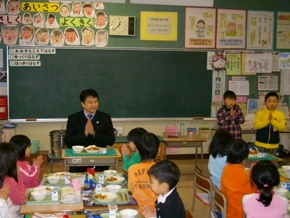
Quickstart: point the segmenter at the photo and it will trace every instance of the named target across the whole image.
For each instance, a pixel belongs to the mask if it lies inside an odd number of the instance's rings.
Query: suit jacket
[[[94,145],[101,147],[106,147],[106,145],[113,145],[115,141],[114,133],[113,128],[112,121],[110,115],[100,111],[96,111],[96,112],[92,120],[92,122],[95,132],[95,136],[91,135],[85,136],[85,126],[87,122],[87,118],[82,110],[69,116],[68,118],[65,137],[64,139],[66,147],[71,147],[74,145],[81,145],[85,146]]]
[[[168,197],[167,195],[166,201],[163,203],[158,203],[156,200],[156,204],[157,218],[184,218],[186,217],[185,213],[185,209],[182,201],[176,189],[176,187]]]

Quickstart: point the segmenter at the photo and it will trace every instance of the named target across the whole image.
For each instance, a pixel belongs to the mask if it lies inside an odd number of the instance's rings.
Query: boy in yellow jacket
[[[280,111],[277,108],[279,102],[279,98],[276,92],[269,92],[265,97],[265,105],[266,107],[258,111],[257,111],[254,123],[254,127],[256,130],[256,139],[255,144],[260,152],[266,152],[275,155],[277,150],[279,146],[280,138],[278,133],[285,130],[286,126],[285,119],[285,115]]]

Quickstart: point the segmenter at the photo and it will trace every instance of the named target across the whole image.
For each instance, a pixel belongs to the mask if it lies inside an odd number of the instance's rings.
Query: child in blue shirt
[[[129,148],[128,148],[126,144],[123,144],[121,149],[122,153],[123,159],[122,165],[125,172],[128,172],[129,167],[134,164],[139,163],[141,162],[141,158],[139,154],[136,151],[136,143],[140,138],[143,134],[147,132],[144,128],[138,127],[133,129],[128,133],[128,135],[127,136]],[[131,156],[131,158],[129,155],[131,150],[133,152]],[[130,148],[130,150],[128,149]]]

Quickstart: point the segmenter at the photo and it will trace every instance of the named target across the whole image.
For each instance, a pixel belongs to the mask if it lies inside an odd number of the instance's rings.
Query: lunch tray
[[[107,153],[89,153],[85,151],[84,151],[80,153],[76,153],[71,149],[65,149],[65,157],[69,157],[84,156],[117,156],[117,154],[115,148],[107,148]]]
[[[121,189],[119,193],[118,194],[117,198],[113,201],[109,203],[103,203],[96,201],[93,197],[93,196],[95,193],[96,192],[91,192],[91,193],[88,197],[87,196],[88,200],[83,200],[84,206],[92,206],[103,205],[114,204],[118,205],[133,204],[137,204],[137,203],[134,199],[129,193],[127,189]]]
[[[34,189],[35,188],[30,188],[26,189],[25,197],[25,201],[27,205],[35,205],[52,204],[56,204],[60,203],[60,199],[61,195],[60,187],[54,187],[58,189],[58,200],[56,201],[52,201],[51,198],[51,194],[47,195],[43,200],[39,201],[34,200],[33,196],[30,194]]]
[[[54,184],[49,183],[47,179],[47,176],[52,176],[56,174],[57,173],[49,173],[51,174],[46,174],[48,175],[44,176],[41,182],[42,185],[47,186],[69,186],[72,184],[68,183],[66,185],[65,180],[66,179],[61,179],[58,183]],[[70,179],[72,179],[77,178],[78,174],[76,173],[70,173]]]
[[[94,212],[90,212],[88,213],[94,217],[101,218],[109,218],[109,211],[107,210],[102,211],[104,210],[100,211]],[[116,212],[116,218],[121,218],[121,216],[119,212]],[[141,218],[141,217],[139,214],[135,217],[137,218]],[[91,218],[90,216],[86,216],[87,218]]]

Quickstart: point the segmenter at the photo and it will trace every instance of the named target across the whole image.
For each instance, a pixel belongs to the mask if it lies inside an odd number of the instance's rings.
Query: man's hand
[[[88,119],[85,127],[85,135],[88,136],[89,134],[93,135],[95,133],[92,123],[90,119]]]

